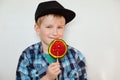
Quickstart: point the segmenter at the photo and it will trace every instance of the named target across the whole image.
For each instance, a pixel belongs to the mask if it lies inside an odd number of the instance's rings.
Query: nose
[[[54,28],[53,31],[53,35],[56,36],[58,35],[58,31],[57,28]]]

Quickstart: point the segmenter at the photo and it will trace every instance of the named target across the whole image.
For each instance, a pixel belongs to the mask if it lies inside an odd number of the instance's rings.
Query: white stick
[[[59,62],[58,59],[57,57],[57,62]]]
[[[59,62],[58,59],[57,57],[57,62]],[[56,79],[57,80],[58,80],[58,75]]]

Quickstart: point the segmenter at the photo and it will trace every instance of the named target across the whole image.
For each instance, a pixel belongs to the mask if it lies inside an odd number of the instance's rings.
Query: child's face
[[[46,16],[44,16],[39,26],[37,24],[38,29],[37,27],[37,32],[39,35],[43,44],[48,46],[51,41],[55,39],[62,39],[64,34],[65,24],[65,18],[61,16],[60,18],[60,16],[48,15]]]

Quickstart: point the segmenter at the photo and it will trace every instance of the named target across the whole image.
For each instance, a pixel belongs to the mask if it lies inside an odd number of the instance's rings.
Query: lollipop
[[[55,39],[57,40],[53,40],[50,44],[48,49],[48,53],[53,57],[57,59],[57,63],[58,61],[58,59],[64,57],[67,51],[67,46],[64,40],[60,39]],[[55,79],[58,80],[58,77]]]
[[[60,39],[55,39],[57,40],[53,40],[50,44],[48,49],[48,53],[53,57],[57,59],[64,57],[67,51],[67,46],[64,40]]]

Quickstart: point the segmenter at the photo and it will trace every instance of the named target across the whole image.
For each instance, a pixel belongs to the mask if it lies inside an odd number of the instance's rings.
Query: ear
[[[39,36],[40,33],[40,28],[36,23],[34,26],[34,29]]]

